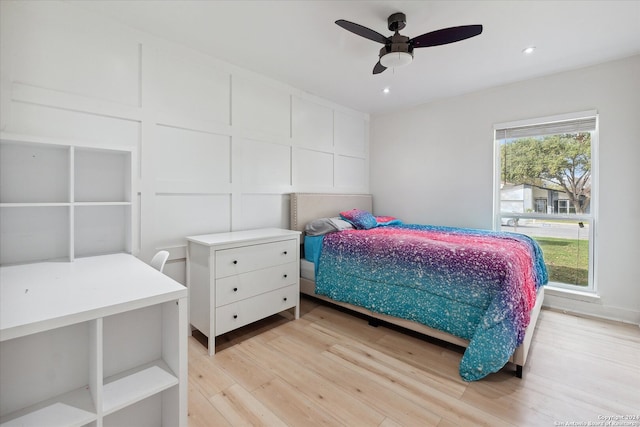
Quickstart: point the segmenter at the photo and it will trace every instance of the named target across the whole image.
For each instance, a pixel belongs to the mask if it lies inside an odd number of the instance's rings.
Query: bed
[[[461,377],[466,381],[475,381],[500,370],[509,362],[515,365],[515,375],[521,379],[535,327],[544,297],[544,288],[547,278],[539,247],[526,236],[515,234],[410,224],[405,224],[391,217],[378,218],[379,223],[367,229],[347,230],[321,234],[322,255],[318,258],[309,257],[308,248],[303,248],[311,262],[301,257],[301,292],[363,314],[371,319],[390,323],[466,348],[459,367]],[[368,218],[373,210],[371,194],[352,194],[292,193],[290,229],[301,231],[319,219],[336,218],[341,213],[355,212]],[[433,258],[429,262],[436,272],[431,273],[407,259],[407,255],[400,255],[400,261],[389,254],[399,252],[399,241],[426,251],[435,251],[444,256],[444,264],[455,264],[455,268],[433,264]],[[469,273],[476,271],[469,260],[468,250],[479,256],[490,253],[492,265],[499,265],[502,271],[492,271],[485,277],[486,270],[478,270],[478,277],[469,279]],[[415,251],[412,258],[423,260],[427,255]],[[523,267],[511,270],[513,261]],[[319,240],[314,236],[305,240],[309,243]],[[361,244],[373,245],[373,249],[357,246]],[[480,244],[480,249],[468,245]],[[479,291],[485,285],[489,290]],[[530,259],[524,259],[528,252]]]

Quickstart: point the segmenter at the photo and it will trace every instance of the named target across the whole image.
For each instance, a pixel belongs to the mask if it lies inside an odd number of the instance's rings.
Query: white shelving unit
[[[127,253],[78,258],[73,262],[48,262],[0,267],[0,426],[93,426],[187,426],[187,288]]]
[[[137,234],[132,218],[136,217],[134,198],[135,149],[20,135],[0,133],[0,311],[0,426],[118,426],[187,426],[187,288],[134,257],[133,237]]]
[[[0,133],[0,254],[0,265],[7,265],[48,260],[63,260],[72,261],[77,257],[122,252],[133,253],[133,202],[132,168],[135,163],[135,150],[131,147],[116,148],[38,137]]]

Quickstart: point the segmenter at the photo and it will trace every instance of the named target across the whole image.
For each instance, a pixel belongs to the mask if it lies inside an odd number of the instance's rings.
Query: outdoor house
[[[501,199],[500,210],[504,213],[537,213],[562,214],[575,213],[575,209],[566,192],[562,190],[548,188],[527,184],[511,185],[513,184],[501,184]]]

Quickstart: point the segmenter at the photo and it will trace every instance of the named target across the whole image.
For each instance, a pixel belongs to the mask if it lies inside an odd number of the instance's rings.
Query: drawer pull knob
[[[235,260],[234,259],[233,264],[237,264],[238,262],[239,261]]]
[[[284,274],[284,278],[287,278],[287,274]]]
[[[233,316],[234,319],[237,319],[238,317],[237,313],[236,315],[235,313]]]
[[[235,286],[233,289],[234,292],[237,292],[238,290],[237,286],[236,288]]]
[[[284,251],[283,254],[286,255],[287,255],[287,251]]]
[[[287,301],[287,297],[285,297],[282,299],[286,302]]]

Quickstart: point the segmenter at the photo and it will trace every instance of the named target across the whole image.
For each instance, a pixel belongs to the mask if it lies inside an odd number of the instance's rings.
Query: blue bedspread
[[[316,293],[341,301],[367,308],[373,311],[418,322],[471,341],[460,362],[460,375],[467,381],[477,380],[501,369],[507,362],[517,346],[521,344],[530,319],[529,314],[535,303],[537,288],[547,283],[548,277],[541,250],[534,240],[521,234],[421,225],[402,224],[362,230],[350,230],[326,234],[323,239],[316,280]]]

